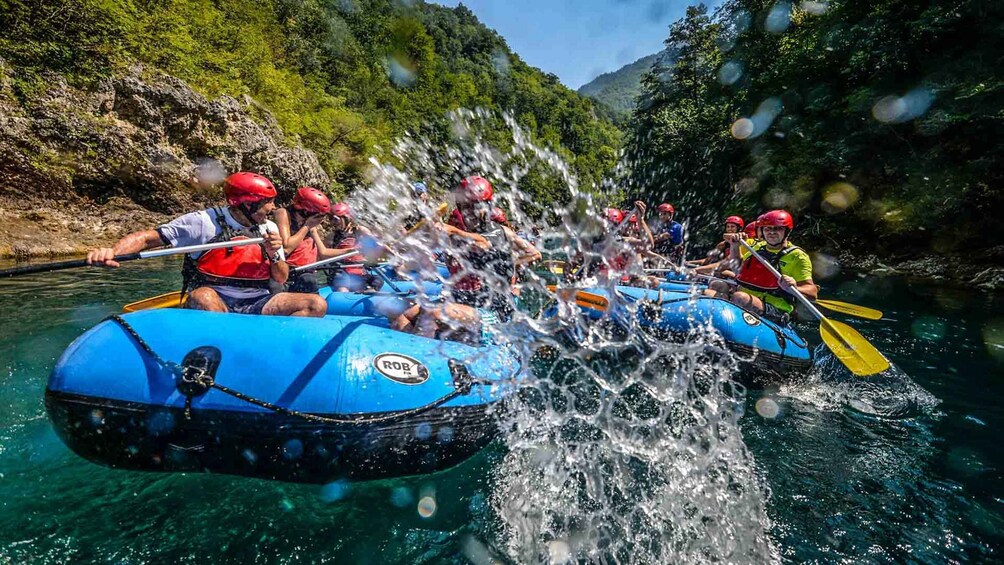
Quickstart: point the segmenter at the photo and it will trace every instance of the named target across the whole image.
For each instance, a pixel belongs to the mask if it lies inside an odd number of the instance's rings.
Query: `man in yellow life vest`
[[[795,300],[792,290],[796,290],[812,300],[817,298],[817,288],[812,279],[812,264],[807,252],[787,240],[794,226],[791,214],[784,210],[773,210],[759,217],[756,223],[763,239],[758,241],[746,240],[753,248],[782,274],[780,281],[744,248],[740,249],[739,239],[743,237],[742,233],[725,234],[725,239],[730,243],[730,256],[740,257],[741,265],[737,278],[738,288],[717,280],[709,286],[708,295],[726,297],[740,307],[760,314],[769,319],[783,323],[787,322],[794,307]]]

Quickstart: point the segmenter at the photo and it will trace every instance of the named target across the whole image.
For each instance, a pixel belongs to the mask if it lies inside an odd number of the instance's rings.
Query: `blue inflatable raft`
[[[625,316],[634,316],[641,327],[651,330],[661,337],[674,338],[687,335],[700,326],[710,325],[720,334],[729,350],[736,355],[749,382],[765,382],[785,379],[808,372],[814,359],[809,344],[790,327],[782,326],[721,299],[692,295],[690,284],[665,283],[666,288],[656,290],[617,286],[613,300],[606,289],[597,288],[579,289],[588,293],[602,297],[608,306],[589,306],[587,301],[578,301],[592,319],[626,320]]]
[[[473,455],[493,439],[496,427],[490,411],[512,392],[520,371],[519,360],[506,349],[431,340],[390,330],[381,318],[334,316],[316,319],[224,314],[163,308],[117,316],[100,323],[73,342],[53,368],[45,396],[46,409],[60,438],[75,452],[88,460],[118,468],[159,471],[209,471],[288,481],[321,483],[340,478],[369,479],[425,473],[447,468]]]

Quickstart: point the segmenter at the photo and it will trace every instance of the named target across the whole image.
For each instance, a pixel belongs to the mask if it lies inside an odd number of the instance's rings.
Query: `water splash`
[[[519,562],[585,560],[629,562],[704,561],[771,561],[778,555],[768,536],[770,525],[765,509],[767,494],[743,441],[738,421],[743,415],[746,391],[731,380],[736,367],[714,333],[703,327],[681,344],[655,340],[637,327],[636,305],[617,303],[613,314],[594,324],[575,303],[549,293],[544,276],[528,272],[522,287],[523,307],[510,322],[493,328],[496,340],[520,352],[525,377],[506,410],[498,412],[507,453],[493,474],[490,507],[498,524],[499,540],[469,540],[464,551],[478,561],[486,560],[485,542]],[[598,215],[617,190],[617,182],[583,188],[557,152],[536,144],[511,116],[480,110],[458,110],[450,115],[449,135],[435,139],[406,136],[391,151],[394,163],[373,161],[368,185],[351,196],[362,222],[387,240],[400,239],[400,224],[416,214],[431,218],[433,208],[411,199],[410,182],[421,178],[428,186],[435,203],[465,176],[475,174],[488,177],[495,186],[495,203],[503,205],[516,227],[538,226],[543,240],[557,242],[564,256],[581,255],[587,264],[606,260],[598,250],[619,245],[605,235]],[[430,257],[448,243],[437,230],[421,230],[398,241],[395,258],[419,281],[439,280]],[[519,186],[531,171],[553,183],[560,205],[546,210]],[[511,134],[510,140],[491,137],[485,132],[502,124]],[[557,299],[553,317],[538,317],[544,305]],[[419,513],[434,508],[423,498],[419,498]],[[417,300],[430,307],[435,303],[419,293]],[[498,283],[494,274],[478,272],[492,283]],[[476,266],[460,261],[463,270],[473,272]],[[613,286],[600,277],[593,284]]]

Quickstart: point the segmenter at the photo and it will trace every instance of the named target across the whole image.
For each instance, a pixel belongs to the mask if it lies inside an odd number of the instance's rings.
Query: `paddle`
[[[302,272],[311,270],[315,270],[326,265],[330,264],[360,253],[358,249],[352,249],[345,253],[329,258],[318,261],[292,269],[293,272]],[[428,218],[422,218],[414,225],[406,231],[404,235],[394,241],[396,243],[411,234],[425,224]],[[442,216],[449,209],[448,204],[444,203],[437,208],[435,213],[436,217]]]
[[[835,300],[825,299],[816,299],[815,304],[823,307],[828,310],[861,318],[871,320],[881,320],[884,314],[880,310]],[[703,280],[711,281],[716,280],[735,285],[737,282],[731,279],[727,279],[705,275],[697,275],[698,281]],[[645,272],[665,272],[661,269],[646,269]],[[685,281],[670,281],[682,284],[689,284]]]
[[[811,314],[820,321],[820,332],[823,342],[844,365],[856,376],[868,376],[882,372],[890,368],[890,364],[880,352],[858,332],[845,324],[827,318],[802,294],[792,287],[791,292]],[[747,243],[740,238],[740,244],[780,281],[782,274]]]
[[[184,247],[168,248],[146,251],[115,256],[113,260],[121,262],[206,251],[221,248],[230,248],[263,243],[264,238],[252,238],[243,240],[217,242]],[[90,266],[86,259],[80,259],[23,266],[0,270],[0,278],[69,269]]]

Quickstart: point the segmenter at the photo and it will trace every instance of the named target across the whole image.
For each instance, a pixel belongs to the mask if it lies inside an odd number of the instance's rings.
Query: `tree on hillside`
[[[894,0],[806,2],[795,5],[764,0],[728,0],[713,18],[701,18],[697,10],[672,31],[669,41],[685,41],[691,49],[685,67],[673,71],[673,80],[662,89],[653,74],[650,78],[651,104],[636,112],[631,151],[641,153],[650,145],[659,152],[639,178],[656,186],[662,182],[699,182],[721,202],[737,189],[751,198],[750,207],[737,211],[749,216],[767,208],[784,206],[804,217],[804,224],[845,243],[858,236],[865,246],[888,245],[895,250],[920,243],[938,250],[988,244],[981,235],[994,227],[988,219],[1004,208],[1004,124],[1004,84],[996,67],[1004,54],[1003,5],[972,0],[907,3]],[[706,150],[705,159],[696,159],[694,146]],[[952,219],[945,225],[932,224],[932,217]],[[708,163],[717,170],[708,175]]]

